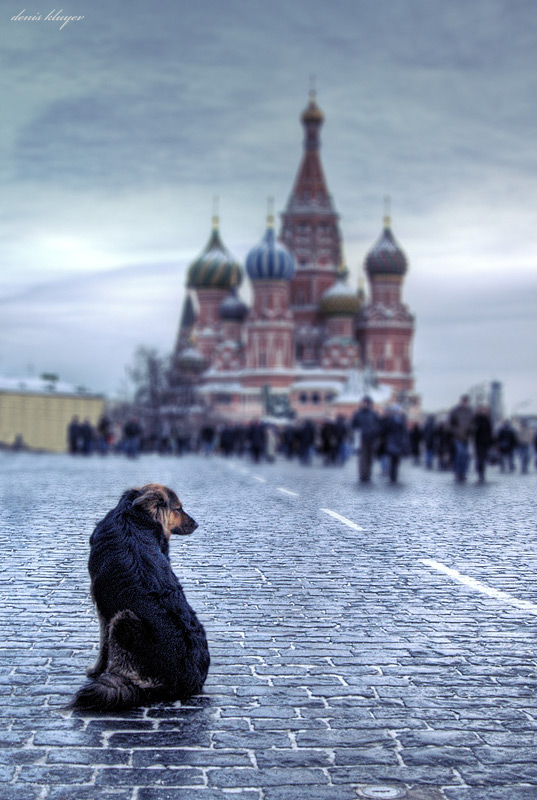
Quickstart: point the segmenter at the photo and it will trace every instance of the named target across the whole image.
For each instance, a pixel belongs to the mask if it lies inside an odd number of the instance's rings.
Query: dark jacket
[[[371,441],[375,440],[381,432],[381,426],[379,417],[374,410],[368,407],[363,407],[354,414],[352,421],[352,427],[355,429],[360,429],[362,434],[363,439]]]
[[[410,450],[410,441],[405,416],[401,414],[390,414],[383,420],[383,434],[385,442],[385,451],[387,455],[401,457],[408,454]]]
[[[449,422],[451,430],[456,440],[464,442],[468,442],[472,430],[473,412],[469,405],[459,404],[451,413]]]
[[[488,415],[477,412],[473,421],[473,435],[476,448],[484,450],[490,448],[493,440],[492,426]]]

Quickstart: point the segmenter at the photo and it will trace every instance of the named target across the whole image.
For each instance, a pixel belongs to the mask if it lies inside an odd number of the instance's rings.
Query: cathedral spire
[[[317,105],[315,92],[312,88],[308,105],[301,115],[301,121],[305,131],[303,155],[288,204],[287,211],[307,211],[314,210],[323,213],[334,212],[320,158],[320,129],[324,119],[324,114]]]

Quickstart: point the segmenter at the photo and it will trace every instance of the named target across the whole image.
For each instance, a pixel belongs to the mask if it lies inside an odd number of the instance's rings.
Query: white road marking
[[[255,480],[261,483],[265,483],[267,482],[265,478],[261,476],[253,475],[255,476],[253,476]]]
[[[420,563],[445,574],[454,580],[471,588],[505,603],[533,614],[537,614],[537,605],[529,601],[519,599],[514,596],[502,591],[493,588],[475,579],[465,575],[454,569],[448,567],[440,562],[430,559],[420,559]]]
[[[278,491],[287,495],[299,497],[299,493],[292,491],[282,487],[277,487]]]
[[[329,509],[323,508],[321,510],[327,514],[338,520],[342,522],[349,527],[355,530],[362,531],[365,529],[343,516],[334,511]]]

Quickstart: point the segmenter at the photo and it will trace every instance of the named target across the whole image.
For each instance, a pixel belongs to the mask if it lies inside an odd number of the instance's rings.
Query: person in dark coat
[[[412,425],[409,433],[411,452],[414,464],[418,465],[420,463],[421,447],[421,443],[423,439],[423,432],[420,426],[416,421]]]
[[[250,451],[254,462],[258,463],[265,454],[266,446],[266,430],[263,424],[258,420],[253,420],[248,429],[248,438],[250,446]]]
[[[393,483],[397,482],[400,461],[402,457],[409,454],[410,450],[410,443],[406,417],[403,412],[402,408],[398,405],[394,405],[388,408],[387,413],[383,421],[383,433],[385,441],[385,449],[389,464],[389,479]]]
[[[504,473],[506,464],[508,465],[510,471],[515,471],[514,454],[518,444],[516,433],[508,420],[505,419],[497,433],[496,439],[500,460],[500,470]]]
[[[334,423],[334,430],[336,453],[336,463],[343,465],[346,461],[349,453],[348,436],[348,427],[344,415],[338,415]]]
[[[81,452],[81,426],[79,417],[75,415],[72,419],[68,426],[67,432],[67,436],[69,452],[71,455],[75,455]]]
[[[123,431],[124,450],[126,455],[131,458],[135,458],[138,456],[140,448],[142,432],[142,428],[137,417],[134,416],[129,418],[124,426]]]
[[[111,423],[110,419],[106,415],[102,415],[98,422],[97,429],[97,447],[100,454],[105,455],[108,453],[112,438]]]
[[[208,423],[203,426],[200,433],[200,437],[202,448],[206,456],[210,456],[212,453],[214,448],[216,437],[216,430],[213,424]]]
[[[299,458],[302,464],[307,465],[311,463],[316,435],[316,430],[312,421],[307,418],[300,426],[298,430],[299,454]]]
[[[434,415],[429,415],[423,427],[423,438],[425,454],[425,465],[427,469],[432,469],[434,464],[434,458],[438,448],[438,438],[436,422]]]
[[[359,450],[359,478],[361,482],[368,482],[371,478],[372,465],[375,452],[375,446],[380,433],[381,427],[379,416],[373,409],[373,402],[370,397],[365,396],[362,401],[360,408],[354,414],[351,425],[354,430],[359,430],[361,434],[361,442]]]
[[[472,429],[474,442],[476,462],[476,470],[478,474],[478,478],[481,483],[485,480],[485,471],[489,453],[493,440],[493,435],[489,409],[486,405],[481,405],[477,410],[473,420]]]
[[[94,441],[94,429],[90,421],[87,417],[80,427],[81,445],[81,450],[82,454],[88,456],[92,454]]]
[[[453,409],[450,415],[449,422],[450,428],[454,438],[455,453],[454,462],[455,479],[460,482],[465,481],[469,464],[469,441],[472,430],[472,424],[474,415],[470,403],[470,397],[467,395],[463,395],[460,400],[459,404]]]

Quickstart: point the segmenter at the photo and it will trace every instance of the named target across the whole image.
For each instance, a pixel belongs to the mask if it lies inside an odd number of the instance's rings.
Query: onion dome
[[[230,292],[230,293],[222,302],[219,307],[219,316],[222,321],[230,321],[243,322],[249,311],[248,307],[238,296],[235,287],[233,287]]]
[[[322,296],[320,302],[320,312],[325,317],[334,317],[338,316],[353,317],[358,314],[361,306],[361,299],[358,293],[354,292],[347,284],[348,271],[344,270],[339,273],[338,279]]]
[[[206,362],[203,356],[192,341],[190,345],[179,353],[176,359],[176,364],[182,371],[196,373],[202,372],[207,366]]]
[[[316,99],[316,93],[312,90],[310,92],[308,105],[301,115],[301,121],[305,124],[312,122],[321,123],[324,121],[324,115],[320,108],[317,106]]]
[[[281,243],[276,241],[273,215],[269,213],[267,221],[267,228],[264,236],[260,244],[250,250],[245,261],[247,273],[252,281],[267,280],[291,280],[295,271],[295,261],[291,252]]]
[[[365,269],[369,276],[382,275],[388,275],[403,276],[407,270],[407,260],[405,254],[399,246],[391,230],[390,216],[384,216],[384,229],[379,239],[372,249],[367,255],[365,261]]]
[[[218,217],[213,218],[213,226],[210,238],[205,248],[199,257],[188,267],[187,286],[194,289],[206,288],[229,289],[234,286],[240,285],[243,275],[242,270],[239,264],[224,246],[220,237]]]

